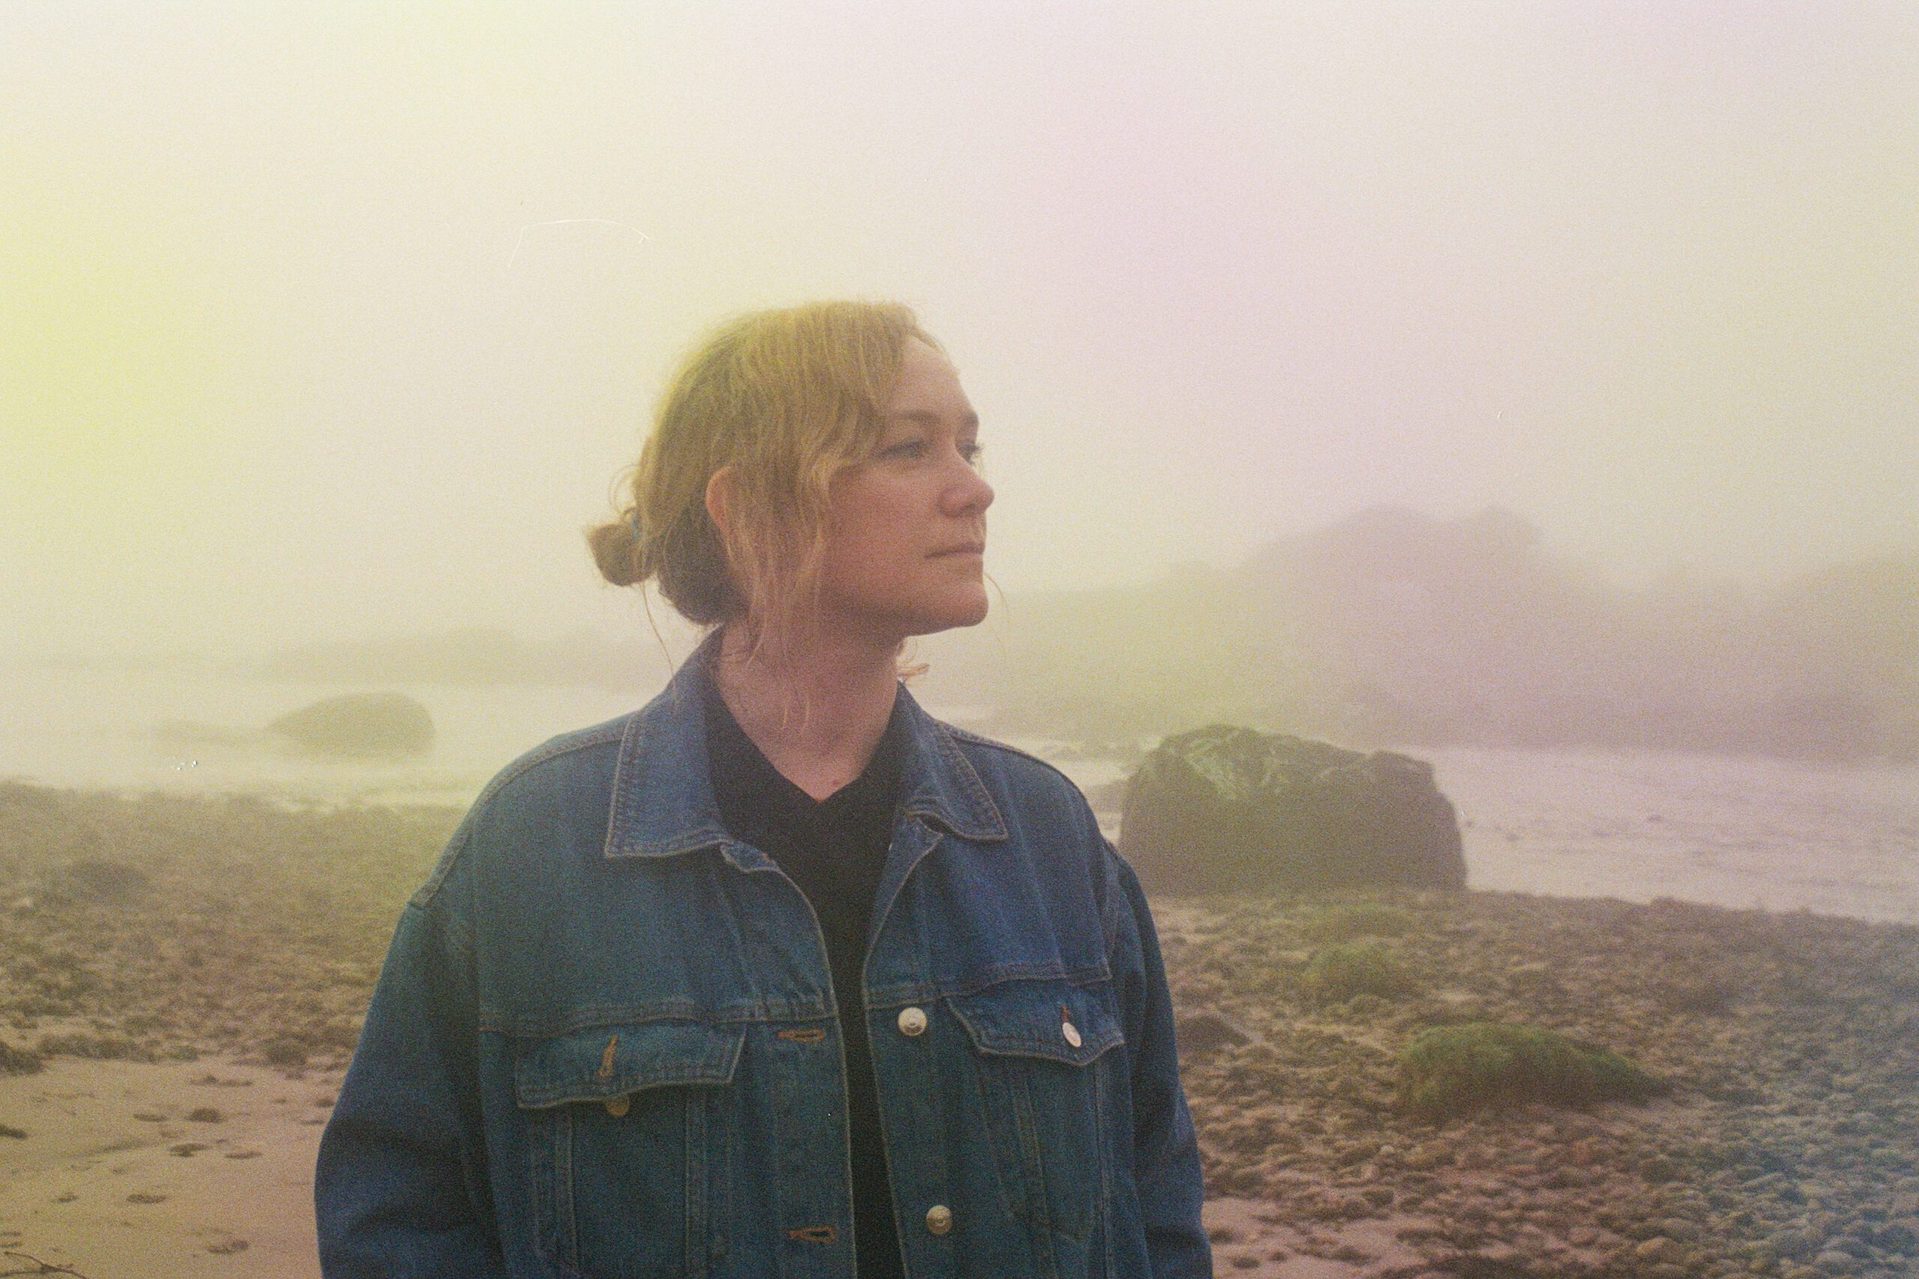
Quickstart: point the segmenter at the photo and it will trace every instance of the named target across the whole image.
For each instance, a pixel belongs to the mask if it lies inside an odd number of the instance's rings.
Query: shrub
[[[1400,1096],[1403,1107],[1433,1120],[1457,1116],[1488,1106],[1535,1101],[1579,1107],[1607,1099],[1642,1100],[1666,1090],[1666,1085],[1612,1051],[1533,1026],[1479,1022],[1430,1028],[1417,1036],[1400,1055]]]
[[[1416,921],[1410,912],[1374,901],[1331,906],[1312,915],[1302,924],[1302,931],[1309,940],[1324,942],[1342,942],[1371,937],[1399,937],[1413,930]]]
[[[1416,985],[1401,965],[1383,946],[1365,943],[1331,945],[1316,952],[1308,962],[1302,985],[1308,999],[1317,1003],[1339,1003],[1364,994],[1388,998],[1410,993]]]

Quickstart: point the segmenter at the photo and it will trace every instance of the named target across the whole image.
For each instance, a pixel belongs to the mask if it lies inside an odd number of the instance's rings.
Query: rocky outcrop
[[[1435,787],[1430,764],[1392,752],[1363,753],[1290,736],[1218,724],[1168,738],[1145,759],[1126,787],[1120,845],[1149,891],[1176,894],[1228,892],[1294,893],[1351,887],[1398,886],[1460,890],[1466,884],[1462,842],[1454,807]]]
[[[273,721],[267,728],[268,735],[279,737],[308,750],[345,755],[390,754],[420,754],[432,749],[435,728],[427,708],[413,698],[397,693],[374,693],[340,696],[322,700]]]

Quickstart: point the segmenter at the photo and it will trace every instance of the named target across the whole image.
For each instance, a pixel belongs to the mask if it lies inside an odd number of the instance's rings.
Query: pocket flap
[[[515,1082],[518,1104],[525,1108],[541,1108],[583,1101],[603,1101],[650,1087],[674,1085],[718,1085],[730,1082],[746,1036],[744,1026],[717,1026],[695,1021],[651,1021],[643,1023],[602,1025],[559,1036],[521,1041],[517,1049]]]
[[[980,1052],[995,1055],[1047,1058],[1071,1065],[1085,1065],[1124,1040],[1118,1020],[1108,1011],[1101,988],[1078,987],[1061,981],[1006,981],[968,995],[949,997],[951,1007]]]

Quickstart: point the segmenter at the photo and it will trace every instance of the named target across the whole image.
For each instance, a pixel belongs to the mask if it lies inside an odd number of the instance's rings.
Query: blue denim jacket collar
[[[705,715],[699,682],[710,678],[704,664],[719,642],[720,631],[714,631],[676,673],[665,690],[628,720],[623,734],[615,772],[605,856],[609,858],[670,856],[717,845],[737,847],[721,820],[711,783],[705,737]],[[921,708],[901,684],[896,694],[903,702],[910,729],[902,763],[900,816],[929,819],[956,836],[978,843],[1001,843],[1008,838],[1006,825],[976,771],[959,750],[949,731]]]

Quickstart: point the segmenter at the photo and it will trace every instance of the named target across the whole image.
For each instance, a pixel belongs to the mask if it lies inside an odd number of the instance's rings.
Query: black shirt
[[[738,725],[710,676],[703,682],[711,778],[722,821],[734,837],[766,853],[802,891],[816,913],[824,939],[845,1052],[855,1237],[859,1279],[889,1279],[903,1274],[884,1152],[863,998],[862,973],[869,929],[899,801],[902,753],[909,740],[904,707],[896,695],[888,726],[861,776],[819,802],[779,772]]]

